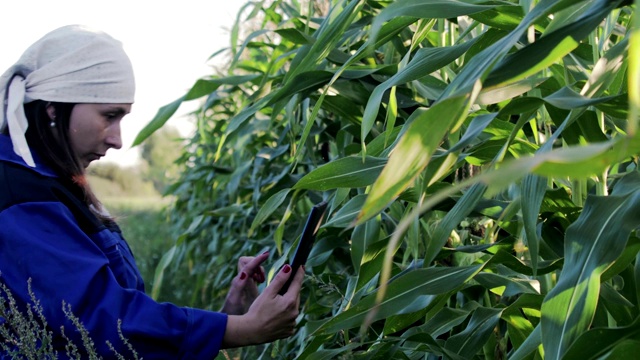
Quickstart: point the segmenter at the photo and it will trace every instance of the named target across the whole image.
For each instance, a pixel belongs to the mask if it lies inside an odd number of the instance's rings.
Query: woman
[[[134,100],[134,82],[131,64],[120,43],[104,33],[77,26],[66,26],[51,32],[28,48],[18,62],[0,77],[0,95],[4,101],[0,114],[0,277],[23,308],[30,298],[27,283],[30,278],[33,293],[40,302],[59,354],[64,357],[66,340],[59,331],[64,325],[65,333],[75,344],[81,343],[80,335],[62,309],[64,302],[88,331],[99,354],[106,358],[114,356],[106,342],[111,343],[119,353],[127,353],[118,333],[118,322],[121,321],[122,334],[132,345],[140,357],[147,359],[213,359],[220,349],[269,342],[293,334],[299,305],[299,292],[304,271],[299,271],[287,293],[281,296],[277,293],[292,272],[287,264],[259,296],[256,281],[264,282],[264,271],[260,265],[269,257],[267,253],[254,257],[242,257],[239,261],[239,274],[234,278],[222,312],[216,312],[180,307],[167,303],[157,303],[144,293],[144,285],[130,250],[119,229],[94,195],[85,180],[85,168],[109,149],[121,147],[120,124]]]

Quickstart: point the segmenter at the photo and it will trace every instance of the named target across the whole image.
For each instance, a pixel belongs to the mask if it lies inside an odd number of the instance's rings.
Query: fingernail
[[[245,272],[242,272],[240,276],[240,280],[242,280],[246,279],[247,275]]]
[[[291,267],[287,264],[288,265],[285,265],[283,270],[285,274],[286,273],[289,273],[291,271]]]
[[[268,250],[264,252],[263,251],[262,255],[268,254],[269,252],[269,250]]]

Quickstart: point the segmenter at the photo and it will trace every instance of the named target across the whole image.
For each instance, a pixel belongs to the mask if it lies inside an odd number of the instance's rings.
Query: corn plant
[[[216,308],[234,274],[236,256],[271,250],[271,274],[288,260],[309,207],[323,199],[330,202],[329,217],[320,232],[307,267],[299,329],[295,337],[253,350],[263,358],[534,359],[590,359],[631,357],[640,347],[638,276],[640,177],[638,173],[640,86],[638,21],[634,12],[637,2],[617,0],[337,0],[333,1],[257,1],[247,3],[238,16],[227,52],[232,58],[225,71],[198,80],[187,94],[162,108],[136,140],[138,144],[167,121],[182,102],[200,99],[202,106],[195,114],[198,129],[182,156],[183,175],[170,191],[178,199],[172,211],[175,227],[182,233],[157,270],[157,279],[185,263],[197,281],[192,304]]]

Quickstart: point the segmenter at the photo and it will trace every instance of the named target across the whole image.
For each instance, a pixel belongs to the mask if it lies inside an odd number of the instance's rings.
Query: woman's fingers
[[[287,291],[283,296],[293,298],[295,299],[295,307],[299,309],[300,297],[299,296],[304,277],[305,273],[305,267],[301,266],[296,273],[294,278],[291,283]]]
[[[275,277],[273,279],[267,288],[262,292],[272,298],[276,296],[280,290],[285,284],[291,275],[292,268],[289,264],[285,264]]]
[[[256,282],[261,283],[265,282],[266,278],[264,267],[260,266],[258,270],[252,275],[252,277]]]
[[[265,281],[265,274],[264,269],[261,265],[269,256],[269,252],[265,252],[255,257],[248,257],[246,256],[240,257],[238,264],[239,271],[239,275],[243,272],[245,273],[257,282],[261,283]]]

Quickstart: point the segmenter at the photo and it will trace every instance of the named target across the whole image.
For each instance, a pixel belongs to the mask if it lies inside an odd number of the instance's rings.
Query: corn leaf
[[[640,174],[633,172],[621,179],[610,196],[606,197],[593,196],[588,198],[583,211],[578,220],[567,229],[565,244],[565,263],[558,283],[545,298],[542,308],[541,326],[545,355],[552,359],[560,359],[576,339],[587,330],[593,318],[600,290],[600,275],[623,251],[631,230],[640,225],[640,214],[635,210],[640,204]]]

